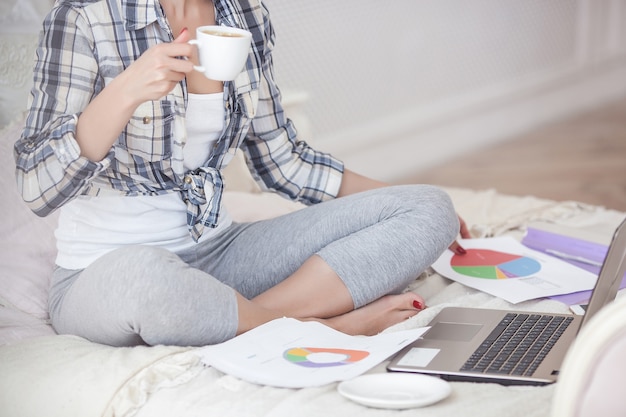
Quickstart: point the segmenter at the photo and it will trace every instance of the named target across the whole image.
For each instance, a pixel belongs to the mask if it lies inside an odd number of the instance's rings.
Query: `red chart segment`
[[[523,277],[535,274],[541,270],[541,264],[534,259],[528,257],[496,251],[484,249],[467,249],[465,255],[454,255],[451,260],[451,266],[453,270],[460,274],[476,278],[491,279],[502,279]]]

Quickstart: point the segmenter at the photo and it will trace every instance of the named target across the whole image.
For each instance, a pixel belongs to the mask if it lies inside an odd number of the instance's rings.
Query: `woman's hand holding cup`
[[[180,57],[188,58],[192,56],[194,47],[188,43],[189,39],[189,33],[187,29],[183,29],[179,35],[173,42],[158,44],[150,48],[123,72],[125,92],[138,104],[150,100],[157,100],[169,93],[189,72],[193,71],[194,64],[187,59],[180,59]]]

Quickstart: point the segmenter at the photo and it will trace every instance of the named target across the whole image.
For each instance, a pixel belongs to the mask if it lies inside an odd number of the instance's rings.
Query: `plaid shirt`
[[[79,195],[96,196],[111,193],[126,195],[157,195],[176,191],[187,204],[187,221],[192,237],[197,240],[205,226],[215,227],[218,221],[223,183],[220,171],[231,159],[237,149],[242,149],[254,178],[263,187],[306,204],[312,204],[337,196],[344,165],[330,155],[315,151],[298,138],[290,120],[286,118],[280,103],[280,93],[274,81],[272,58],[274,35],[267,9],[257,0],[215,0],[217,24],[245,28],[253,33],[252,45],[244,71],[233,82],[226,82],[224,87],[225,127],[207,163],[197,170],[184,172],[183,149],[186,139],[185,116],[187,89],[185,81],[181,82],[164,99],[141,103],[105,158],[97,163],[80,156],[80,149],[75,139],[76,123],[81,112],[101,90],[152,45],[172,41],[173,37],[158,0],[59,0],[44,22],[44,31],[38,48],[29,113],[22,136],[15,144],[16,172],[18,188],[31,209],[43,217]]]

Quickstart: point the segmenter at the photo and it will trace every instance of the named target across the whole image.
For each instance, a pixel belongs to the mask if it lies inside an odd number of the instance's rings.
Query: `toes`
[[[417,294],[413,293],[409,293],[411,296],[411,307],[410,309],[424,310],[426,308],[426,304],[424,299],[420,296]]]

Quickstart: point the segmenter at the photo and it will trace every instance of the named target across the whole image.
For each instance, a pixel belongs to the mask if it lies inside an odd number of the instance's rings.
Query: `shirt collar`
[[[121,3],[125,21],[125,26],[126,30],[136,30],[141,29],[158,20],[160,13],[160,4],[158,0],[122,0]]]
[[[162,14],[159,0],[121,0],[122,9],[124,16],[126,30],[136,30],[141,29],[158,20]],[[216,20],[218,24],[226,24],[230,26],[243,27],[243,22],[239,22],[233,21],[238,14],[234,13],[234,8],[237,3],[232,3],[225,0],[216,0],[214,2],[217,12]]]

